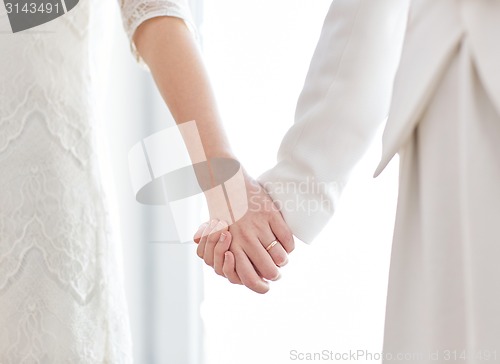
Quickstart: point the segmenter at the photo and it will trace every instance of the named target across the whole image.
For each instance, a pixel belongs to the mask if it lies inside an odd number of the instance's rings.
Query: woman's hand
[[[200,52],[191,33],[183,21],[174,17],[156,17],[141,24],[135,33],[133,39],[139,53],[150,69],[157,85],[177,124],[195,120],[197,128],[197,135],[193,140],[188,136],[183,135],[189,154],[195,164],[198,159],[200,140],[204,159],[211,161],[220,158],[235,159],[222,126],[220,114]],[[294,246],[293,237],[276,207],[263,188],[249,177],[245,177],[246,196],[249,208],[245,215],[230,227],[232,237],[229,249],[233,256],[228,255],[229,259],[234,258],[234,269],[244,285],[257,292],[264,293],[269,289],[268,280],[275,280],[279,278],[278,267],[287,263],[287,254],[292,251]],[[209,245],[206,241],[199,247],[199,255],[214,265],[217,244],[208,239]],[[219,215],[212,212],[218,210],[220,199],[215,197],[216,202],[212,204],[208,201],[212,219],[227,219],[227,215]],[[217,176],[207,179],[210,187],[217,187]],[[235,214],[234,207],[247,206],[232,203],[233,215],[242,216],[239,212]],[[207,163],[208,172],[211,172],[211,163]],[[203,188],[207,195],[211,189]],[[275,239],[280,243],[274,244]]]
[[[204,260],[207,265],[212,266],[217,274],[226,278],[232,283],[241,285],[242,283],[235,269],[235,259],[233,253],[229,251],[232,239],[232,235],[228,230],[226,222],[215,220],[210,221],[212,222],[201,225],[195,236],[195,240],[198,244],[198,253]],[[224,226],[223,230],[218,230]],[[210,229],[212,225],[214,228]]]
[[[225,262],[225,254],[228,253],[232,255],[229,251],[232,239],[227,223],[223,221],[214,219],[200,226],[200,227],[194,238],[198,244],[197,253],[205,262],[209,266],[213,267],[215,271],[218,275],[225,276],[223,267],[225,263],[229,265],[230,261]],[[232,283],[241,283],[241,281]]]

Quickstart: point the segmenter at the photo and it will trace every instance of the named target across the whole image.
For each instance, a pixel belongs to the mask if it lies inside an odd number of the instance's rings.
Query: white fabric
[[[396,359],[398,353],[407,354],[406,360],[387,360],[387,362],[416,363],[457,362],[469,364],[486,362],[500,363],[500,249],[500,194],[498,188],[500,181],[500,116],[478,75],[469,40],[466,38],[456,47],[431,100],[410,139],[401,152],[400,189],[390,272],[386,317],[384,353]]]
[[[120,272],[119,247],[110,234],[107,214],[93,142],[94,123],[100,122],[94,112],[92,60],[97,46],[91,27],[97,17],[106,20],[106,14],[99,14],[100,0],[82,0],[72,11],[54,21],[26,32],[0,35],[0,82],[0,360],[1,364],[38,363],[85,363],[132,363],[132,357],[128,317]],[[150,0],[122,0],[121,7],[127,32],[130,37],[141,22],[154,16],[171,15],[190,20],[190,15],[184,1]],[[8,29],[7,17],[1,17],[1,29]]]
[[[411,355],[398,362],[428,363],[453,361],[463,363],[500,362],[500,288],[498,283],[500,252],[500,203],[498,189],[500,182],[500,89],[498,36],[500,32],[500,2],[483,0],[336,0],[332,4],[302,93],[298,103],[295,123],[283,140],[278,157],[278,164],[259,178],[279,205],[287,207],[282,211],[294,234],[309,244],[334,213],[336,202],[352,168],[367,148],[375,131],[389,111],[389,117],[384,134],[384,153],[376,174],[380,173],[396,152],[401,152],[401,187],[390,271],[384,350],[393,354]],[[301,185],[299,192],[290,187],[290,182]],[[304,201],[315,209],[302,209]],[[399,361],[394,355],[387,363]],[[437,350],[438,360],[431,356]]]
[[[269,191],[272,197],[286,207],[282,211],[295,236],[306,242],[311,242],[332,216],[339,196],[347,180],[350,171],[367,149],[371,140],[388,113],[393,83],[400,57],[408,10],[408,0],[337,0],[332,3],[302,92],[297,107],[295,123],[285,136],[278,155],[278,164],[258,179]],[[303,201],[316,200],[321,208],[310,208]],[[300,186],[300,193],[289,188],[291,181]]]

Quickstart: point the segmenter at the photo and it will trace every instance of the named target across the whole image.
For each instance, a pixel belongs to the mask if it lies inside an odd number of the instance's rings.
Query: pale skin
[[[149,67],[159,90],[178,125],[195,119],[207,158],[229,158],[237,160],[233,152],[223,129],[214,94],[198,48],[195,39],[183,20],[173,17],[157,17],[144,22],[137,30],[134,36],[134,42],[139,53]],[[268,195],[251,177],[244,173],[248,199],[260,208],[250,210],[244,217],[229,228],[213,214],[211,222],[201,226],[194,239],[198,243],[197,254],[220,275],[227,277],[231,283],[241,284],[258,293],[266,293],[269,289],[269,282],[280,278],[279,268],[287,263],[289,254],[294,250],[294,241],[291,232]],[[265,248],[274,240],[281,242],[267,252]]]

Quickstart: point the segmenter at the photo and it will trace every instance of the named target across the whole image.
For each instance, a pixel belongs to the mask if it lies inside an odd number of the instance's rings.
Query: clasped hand
[[[211,221],[201,225],[194,237],[194,241],[198,244],[197,251],[198,256],[204,260],[206,264],[214,268],[216,273],[227,278],[232,284],[241,284],[258,293],[265,293],[269,291],[269,281],[276,281],[281,277],[279,268],[287,264],[288,260],[288,254],[294,250],[294,241],[292,233],[271,198],[259,183],[245,175],[246,197],[248,201],[248,210],[244,216],[229,227],[227,223],[219,219],[211,213]]]

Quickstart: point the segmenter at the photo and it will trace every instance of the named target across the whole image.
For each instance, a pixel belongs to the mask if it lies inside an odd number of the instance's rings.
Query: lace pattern
[[[128,316],[119,266],[115,252],[117,247],[112,236],[94,148],[94,124],[98,117],[94,113],[92,62],[95,42],[92,26],[96,9],[103,0],[81,0],[77,7],[64,16],[31,31],[0,36],[0,157],[0,364],[67,364],[132,364],[132,355]],[[141,22],[156,16],[175,16],[191,21],[187,3],[181,0],[120,0],[125,28],[130,38]],[[0,17],[0,29],[8,29],[7,17]]]

